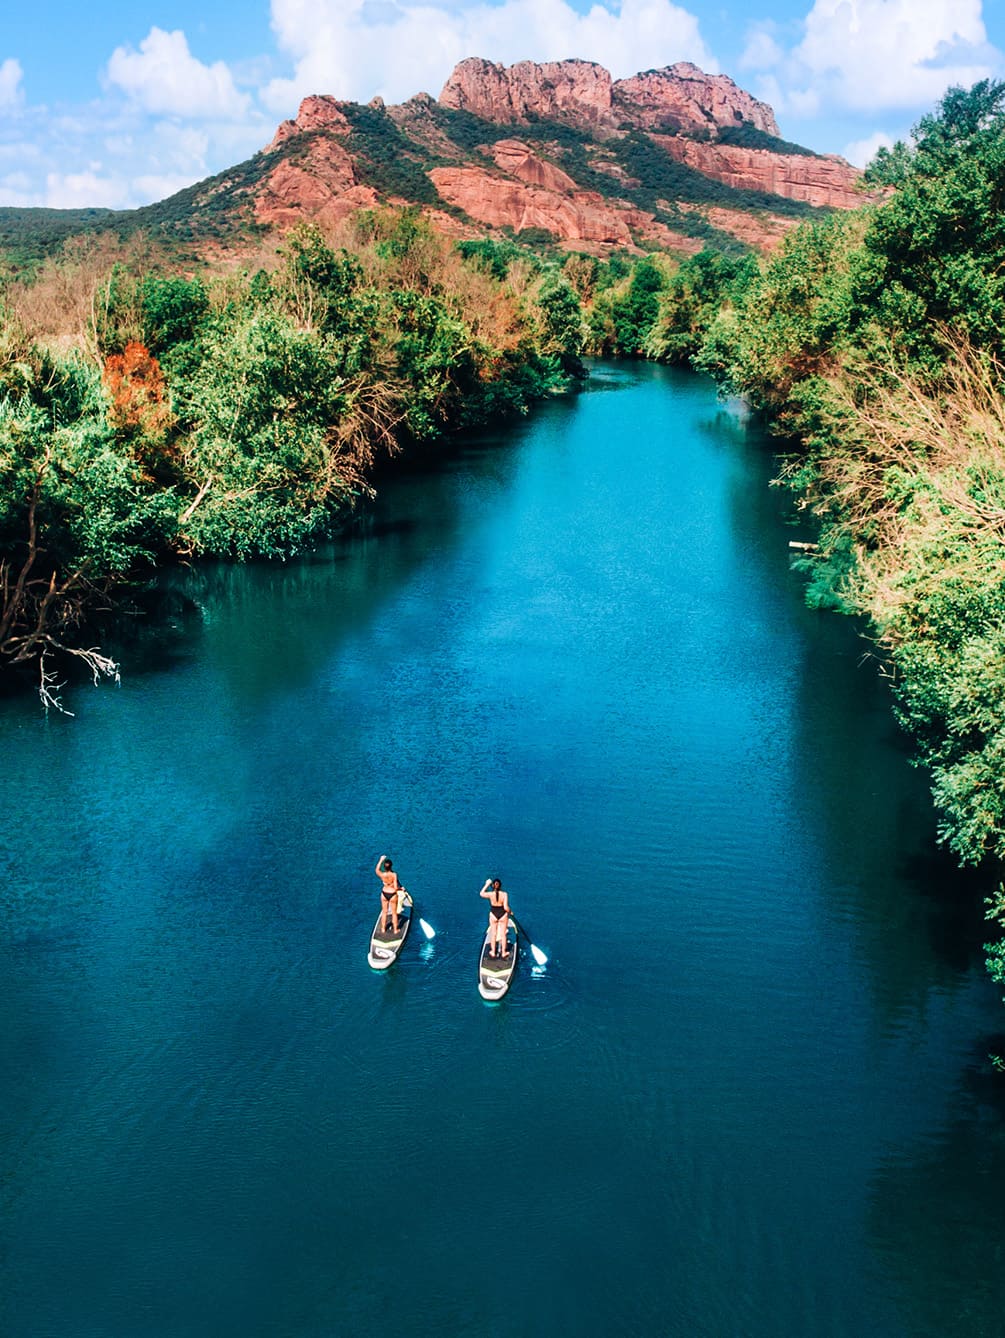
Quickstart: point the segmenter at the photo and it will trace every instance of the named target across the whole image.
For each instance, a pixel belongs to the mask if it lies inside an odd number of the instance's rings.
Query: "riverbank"
[[[373,496],[373,475],[392,458],[437,450],[447,432],[520,414],[581,376],[582,324],[578,299],[556,266],[524,261],[520,291],[482,255],[449,245],[407,210],[360,216],[338,246],[312,227],[293,231],[266,268],[243,274],[180,275],[159,270],[147,254],[68,254],[27,283],[9,284],[0,340],[0,666],[30,666],[41,678],[43,699],[55,704],[54,669],[44,658],[77,657],[96,674],[116,672],[108,656],[88,646],[94,615],[167,560],[290,558],[329,538]],[[53,325],[51,293],[65,294],[74,280],[91,291],[83,326],[59,338],[73,340],[72,352],[52,352],[59,340],[32,335]]]

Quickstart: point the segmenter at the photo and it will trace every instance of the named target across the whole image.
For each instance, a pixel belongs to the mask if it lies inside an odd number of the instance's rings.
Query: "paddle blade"
[[[530,949],[535,962],[540,966],[546,965],[549,959],[545,953],[540,948],[531,943]]]
[[[435,936],[435,931],[431,925],[424,919],[419,916],[419,925],[427,940],[432,940]]]

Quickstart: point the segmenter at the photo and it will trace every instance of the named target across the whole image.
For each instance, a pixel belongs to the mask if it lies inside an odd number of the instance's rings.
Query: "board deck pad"
[[[482,948],[479,964],[479,992],[484,999],[497,999],[502,997],[508,989],[516,964],[518,948],[515,932],[511,924],[508,938],[506,955],[494,958],[490,954],[490,945],[487,932]]]
[[[378,915],[371,937],[368,955],[368,962],[374,969],[385,969],[395,961],[403,945],[409,930],[411,919],[411,907],[406,903],[398,913],[399,928],[396,935],[390,923],[385,931],[380,930],[382,914]]]

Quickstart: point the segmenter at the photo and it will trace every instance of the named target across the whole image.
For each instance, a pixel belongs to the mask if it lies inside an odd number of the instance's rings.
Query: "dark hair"
[[[389,871],[393,868],[391,859],[386,856],[382,862],[381,867],[382,871]]]
[[[497,877],[493,877],[491,881],[493,886],[498,884],[501,890],[501,879]]]

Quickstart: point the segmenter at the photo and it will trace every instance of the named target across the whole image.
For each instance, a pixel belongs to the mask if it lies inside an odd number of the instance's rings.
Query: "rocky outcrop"
[[[397,154],[406,154],[417,168],[424,165],[446,208],[429,205],[429,191],[421,192],[426,215],[442,230],[458,236],[499,229],[543,229],[568,247],[596,252],[651,243],[682,254],[697,251],[703,243],[672,228],[678,209],[697,211],[712,226],[765,252],[775,249],[793,221],[759,210],[744,211],[742,201],[724,201],[721,208],[703,208],[674,199],[653,203],[644,176],[645,155],[624,156],[626,131],[645,136],[675,159],[722,184],[833,208],[854,208],[867,198],[855,186],[861,175],[844,160],[736,147],[715,140],[725,127],[747,126],[777,139],[778,129],[771,108],[744,92],[725,75],[708,75],[686,62],[614,82],[602,65],[580,60],[503,65],[472,58],[459,63],[445,85],[439,103],[423,92],[396,107],[375,99],[368,105],[377,115],[361,119],[354,105],[321,94],[303,99],[295,119],[282,122],[266,151],[274,165],[251,189],[255,220],[282,228],[301,218],[337,218],[394,198],[379,182],[408,179],[387,171],[387,141],[381,142],[383,117]],[[458,123],[443,115],[443,107],[467,111],[488,122],[514,127],[511,138],[493,139],[500,132],[484,129],[485,142],[474,149],[468,133],[452,137]],[[551,121],[574,126],[585,135],[571,148],[557,132],[550,143],[516,133],[517,127]]]
[[[532,119],[556,120],[596,127],[611,123],[612,78],[608,71],[593,62],[575,60],[541,63],[526,61],[507,67],[478,58],[469,58],[456,66],[440,93],[439,103],[449,108],[467,111],[483,119],[504,124],[527,124]]]
[[[508,68],[474,57],[458,64],[439,95],[442,105],[469,112],[493,123],[524,124],[540,119],[561,121],[589,129],[612,132],[623,126],[663,130],[707,131],[746,123],[775,137],[780,134],[771,108],[743,91],[725,75],[708,75],[687,61],[615,82],[604,68],[592,62],[573,60],[545,63],[521,62]]]
[[[821,157],[787,154],[700,142],[680,136],[652,135],[653,140],[672,157],[712,178],[734,188],[766,192],[818,206],[845,209],[857,208],[870,198],[857,186],[862,174],[843,159],[835,156]]]
[[[254,210],[256,222],[279,227],[289,226],[300,219],[316,217],[340,218],[360,208],[373,206],[377,201],[377,192],[358,183],[352,157],[338,141],[327,137],[319,137],[310,144],[306,152],[296,161],[281,159],[256,191]]]
[[[528,228],[544,229],[563,242],[582,250],[615,247],[636,248],[636,237],[656,241],[668,249],[691,254],[701,249],[702,243],[666,227],[647,212],[627,206],[621,208],[593,192],[574,190],[566,192],[495,176],[478,167],[434,168],[429,174],[442,198],[479,222],[491,228],[509,228],[518,233]]]
[[[527,184],[542,187],[553,192],[573,194],[580,190],[577,183],[558,167],[537,157],[528,145],[516,139],[496,141],[492,148],[492,157],[497,167],[507,175]]]
[[[350,127],[336,99],[327,95],[311,95],[302,100],[295,120],[285,120],[279,125],[273,139],[264,151],[273,152],[292,137],[319,130],[325,130],[338,135],[348,134]]]
[[[706,74],[690,62],[681,62],[663,69],[651,71],[614,83],[612,93],[612,109],[620,123],[651,130],[671,128],[688,132],[704,132],[747,124],[777,138],[780,134],[772,109],[741,89],[727,76]]]
[[[682,212],[697,214],[718,230],[735,238],[759,252],[770,255],[778,249],[788,232],[798,225],[799,220],[791,217],[783,217],[760,212],[753,214],[717,206],[701,207],[694,205],[680,204]]]

